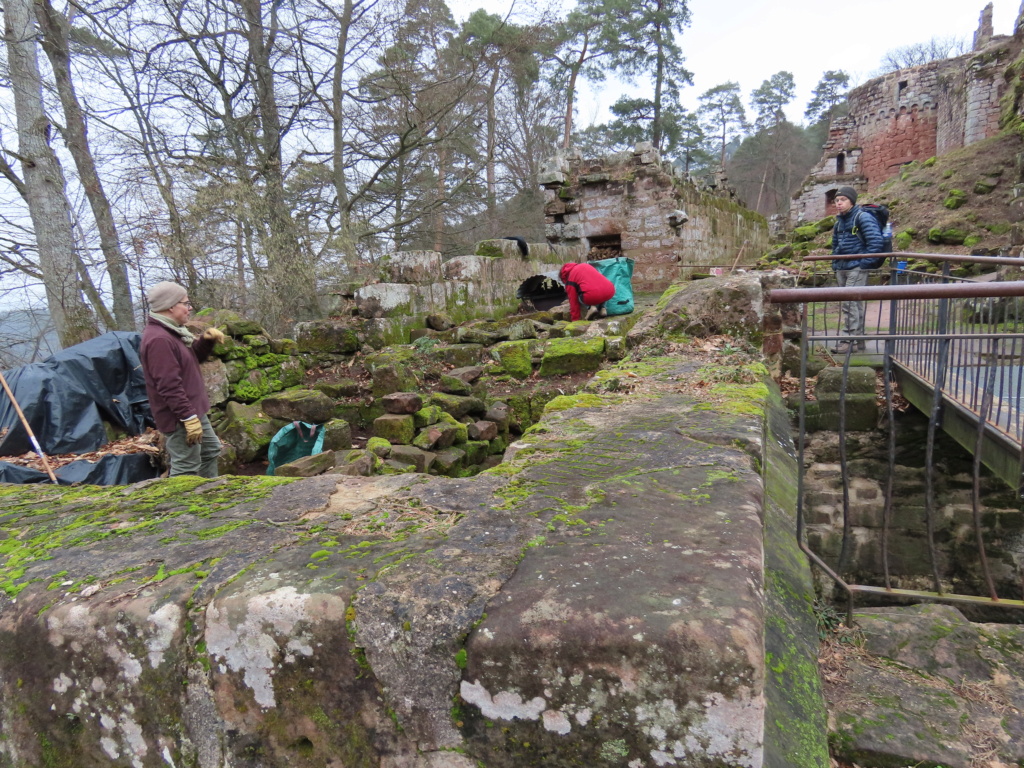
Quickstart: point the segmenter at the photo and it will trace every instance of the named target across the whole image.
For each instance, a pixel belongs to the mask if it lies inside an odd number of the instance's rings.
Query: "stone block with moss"
[[[347,325],[334,321],[308,321],[295,324],[295,331],[298,352],[313,353],[350,354],[360,349],[361,343],[355,330]]]
[[[367,441],[366,450],[381,458],[387,458],[391,453],[393,446],[391,442],[386,438],[378,436],[373,436]]]
[[[507,436],[503,435],[499,435],[487,443],[490,455],[496,455],[504,453],[509,444],[509,440]]]
[[[988,180],[979,180],[974,183],[973,190],[974,194],[985,195],[989,194],[996,188],[996,182]]]
[[[837,395],[844,390],[849,394],[874,394],[876,390],[876,375],[873,368],[866,366],[851,366],[844,380],[842,367],[827,367],[818,374],[815,391],[820,394]]]
[[[338,451],[352,448],[351,433],[351,427],[349,423],[342,419],[331,419],[323,425],[324,434],[323,449],[328,450]]]
[[[281,477],[311,477],[322,474],[335,467],[335,451],[324,451],[318,454],[303,457],[292,462],[280,465],[275,468],[274,475]]]
[[[960,208],[966,203],[967,198],[966,193],[958,189],[951,189],[943,202],[943,206],[948,209],[953,210]]]
[[[438,392],[430,395],[430,404],[437,406],[443,411],[458,419],[471,414],[484,415],[486,407],[483,401],[476,397],[456,395]]]
[[[504,371],[515,378],[520,380],[528,378],[532,374],[531,349],[530,341],[507,341],[495,345],[492,350],[492,354],[501,365]]]
[[[465,443],[468,439],[468,429],[467,425],[448,413],[443,413],[438,423],[450,426],[455,430],[455,438],[453,442],[456,444]]]
[[[847,394],[844,402],[845,408],[844,427],[846,431],[871,431],[878,426],[879,412],[874,393],[870,394]],[[816,401],[806,403],[805,414],[806,431],[838,431],[840,427],[840,411],[838,394],[818,395]]]
[[[359,396],[361,390],[360,386],[355,380],[346,378],[335,382],[319,382],[314,385],[314,389],[322,392],[333,399]]]
[[[438,387],[442,393],[463,396],[469,396],[472,392],[472,388],[470,384],[463,380],[447,374],[442,374]]]
[[[374,398],[381,398],[387,395],[399,392],[413,391],[417,389],[419,384],[412,369],[399,363],[398,365],[379,365],[374,367],[371,372],[372,384],[371,391]]]
[[[466,455],[465,461],[467,465],[480,464],[484,461],[489,454],[489,441],[482,441],[470,440],[461,445],[462,450],[464,450]]]
[[[482,355],[483,345],[474,343],[456,344],[433,348],[427,352],[427,356],[433,360],[451,365],[455,367],[464,367],[479,364]]]
[[[910,247],[913,238],[907,231],[903,231],[896,234],[894,238],[894,248],[898,251],[903,251]]]
[[[329,421],[334,417],[335,407],[333,400],[321,392],[315,390],[301,389],[294,389],[272,395],[263,399],[261,405],[263,410],[269,417],[282,419],[286,421],[300,421],[319,424]]]
[[[817,226],[812,224],[798,227],[793,230],[792,238],[794,242],[803,242],[810,241],[816,238],[819,233]]]
[[[464,451],[458,448],[452,447],[436,452],[433,468],[438,474],[451,477],[457,476],[464,468],[466,455]]]
[[[427,405],[422,408],[413,415],[415,427],[418,429],[434,424],[441,418],[442,410],[437,405]]]
[[[390,459],[401,464],[412,466],[416,472],[423,473],[429,472],[436,458],[436,454],[412,446],[402,445],[398,445],[393,448]]]
[[[276,430],[270,419],[256,406],[229,401],[224,412],[224,418],[217,430],[220,439],[234,447],[239,463],[248,463],[266,455],[266,450]]]
[[[415,436],[415,425],[411,415],[386,414],[374,420],[373,432],[375,436],[383,437],[393,444],[411,444]]]
[[[587,339],[575,338],[551,339],[546,347],[538,374],[545,377],[597,370],[604,359],[605,339],[601,337]]]
[[[957,245],[962,245],[969,234],[964,230],[956,227],[944,228],[935,227],[929,230],[928,237],[928,241],[934,244]]]

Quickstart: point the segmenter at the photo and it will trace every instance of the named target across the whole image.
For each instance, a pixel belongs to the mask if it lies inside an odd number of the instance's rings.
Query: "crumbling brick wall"
[[[851,91],[847,99],[849,114],[833,121],[822,158],[793,199],[790,219],[792,224],[819,219],[834,212],[833,197],[838,186],[849,185],[863,192],[873,190],[911,161],[927,159],[994,136],[999,131],[1000,99],[1006,87],[1004,77],[1006,67],[1020,55],[1024,39],[1018,27],[1013,36],[993,36],[991,28],[991,6],[982,13],[981,23],[975,37],[975,49],[968,54],[886,74]]]

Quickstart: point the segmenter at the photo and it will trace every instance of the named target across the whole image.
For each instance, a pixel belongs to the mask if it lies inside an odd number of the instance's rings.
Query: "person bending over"
[[[571,321],[581,320],[581,304],[589,307],[586,320],[598,316],[603,317],[607,315],[603,305],[615,295],[615,286],[594,267],[586,263],[566,263],[561,267],[559,275],[565,287],[569,300]]]
[[[176,283],[165,281],[152,286],[147,293],[150,312],[142,337],[140,355],[151,410],[157,429],[165,434],[170,463],[170,475],[196,475],[212,478],[217,476],[221,444],[207,417],[210,405],[199,364],[206,359],[216,343],[223,341],[225,334],[213,327],[208,328],[197,339],[185,325],[192,309],[186,289]]]

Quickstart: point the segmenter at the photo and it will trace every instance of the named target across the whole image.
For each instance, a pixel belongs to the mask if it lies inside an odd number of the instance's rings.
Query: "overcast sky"
[[[845,70],[856,84],[866,81],[877,68],[884,53],[903,45],[926,42],[935,37],[965,37],[970,45],[985,3],[981,0],[863,0],[836,2],[818,0],[688,0],[692,21],[680,40],[688,69],[694,73],[694,85],[683,89],[683,103],[692,110],[699,95],[709,88],[728,81],[739,81],[748,110],[750,92],[776,72],[784,70],[794,74],[798,96],[786,111],[789,119],[800,123],[811,92],[826,70]],[[638,81],[635,90],[611,81],[588,90],[577,113],[581,125],[608,120],[607,107],[628,90],[639,93],[647,84]],[[508,13],[512,0],[448,0],[459,22],[478,6],[501,15]],[[994,0],[994,33],[1011,35],[1019,8],[1019,0]],[[566,10],[573,4],[566,0],[562,4]]]

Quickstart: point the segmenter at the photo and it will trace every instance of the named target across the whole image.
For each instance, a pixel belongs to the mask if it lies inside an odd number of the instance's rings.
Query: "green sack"
[[[268,448],[268,464],[267,475],[273,475],[277,467],[305,457],[323,452],[324,430],[318,425],[298,421],[294,421],[279,430],[272,439]]]
[[[634,300],[631,282],[635,260],[625,257],[615,257],[587,262],[592,266],[596,268],[601,274],[612,282],[616,289],[613,298],[604,304],[608,316],[628,314],[634,311]]]

